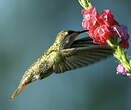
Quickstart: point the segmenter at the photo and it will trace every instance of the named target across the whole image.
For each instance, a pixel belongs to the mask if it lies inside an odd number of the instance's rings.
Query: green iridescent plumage
[[[37,61],[33,63],[29,69],[27,70],[23,76],[21,81],[18,87],[11,97],[10,99],[12,100],[13,99],[30,83],[37,80],[47,77],[53,73],[62,73],[71,70],[86,66],[87,66],[94,63],[99,61],[111,55],[112,55],[112,49],[108,47],[104,48],[99,46],[100,45],[93,44],[92,39],[88,37],[76,40],[75,39],[80,33],[87,32],[85,31],[63,31],[59,32],[53,45],[49,47],[47,51],[45,51],[41,57],[37,59]]]

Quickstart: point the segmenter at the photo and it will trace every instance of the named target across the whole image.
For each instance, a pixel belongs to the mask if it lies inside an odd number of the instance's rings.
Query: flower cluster
[[[107,40],[111,37],[119,37],[121,39],[120,44],[121,48],[125,49],[126,47],[128,50],[129,46],[128,41],[129,37],[128,32],[126,27],[122,25],[118,25],[120,24],[116,21],[111,13],[111,11],[107,9],[105,10],[100,14],[97,13],[94,7],[90,6],[86,9],[83,9],[82,12],[83,17],[82,26],[85,30],[89,30],[88,33],[91,38],[92,38],[94,43],[101,45],[107,45]]]

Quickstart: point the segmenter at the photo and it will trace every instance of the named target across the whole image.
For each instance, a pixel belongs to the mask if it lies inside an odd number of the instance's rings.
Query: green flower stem
[[[92,6],[90,2],[88,1],[90,0],[78,0],[78,1],[83,8],[86,9],[90,6]]]
[[[125,68],[126,68],[127,72],[131,73],[131,64],[127,57],[127,51],[124,52],[116,42],[115,40],[115,42],[111,42],[111,39],[110,39],[108,40],[107,41],[107,42],[114,51],[114,57],[118,59]]]

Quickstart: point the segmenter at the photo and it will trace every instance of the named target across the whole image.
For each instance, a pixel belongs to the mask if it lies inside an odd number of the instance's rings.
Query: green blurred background
[[[0,0],[0,110],[131,110],[131,79],[117,75],[116,74],[116,67],[119,62],[112,57],[108,59],[88,67],[75,70],[56,75],[54,74],[48,78],[31,84],[13,101],[8,101],[9,98],[18,85],[19,82],[24,72],[44,51],[48,46],[52,44],[55,39],[56,35],[59,31],[63,29],[82,30],[81,24],[82,20],[81,9],[83,8],[78,4],[77,0]],[[100,12],[106,8],[111,9],[113,14],[115,15],[115,19],[121,23],[119,24],[124,24],[128,26],[130,36],[131,34],[131,0],[92,0],[92,2],[95,6],[98,11]],[[127,54],[131,55],[131,49],[129,49]]]

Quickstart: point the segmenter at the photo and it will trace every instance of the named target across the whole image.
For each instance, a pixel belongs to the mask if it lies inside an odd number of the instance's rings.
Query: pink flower
[[[91,38],[92,38],[94,43],[101,45],[104,45],[102,44],[106,45],[107,45],[107,44],[106,40],[109,39],[110,35],[111,37],[111,33],[107,26],[108,25],[101,25],[97,27],[96,28],[93,32],[93,35],[91,31],[89,31],[89,34]]]
[[[128,49],[129,47],[129,45],[128,40],[121,40],[120,43],[120,47],[123,49]]]
[[[113,26],[114,25],[119,25],[117,21],[114,19],[113,15],[111,15],[111,11],[107,9],[103,11],[101,15],[99,15],[99,19],[100,23],[105,24],[109,27]]]
[[[129,36],[127,27],[123,25],[118,25],[120,26],[116,25],[113,27],[114,32],[115,30],[117,34],[121,40],[120,43],[120,47],[123,49],[128,49],[129,47],[129,42],[128,44]]]
[[[120,39],[121,38],[123,40],[128,40],[129,39],[128,28],[124,25],[114,25],[113,30],[116,31]]]
[[[126,71],[125,67],[121,64],[120,63],[117,67],[117,74],[119,74],[125,76],[131,76],[131,74]]]
[[[90,7],[87,8],[89,9],[83,9],[81,13],[82,13],[84,20],[83,18],[82,26],[85,30],[89,30],[90,29],[96,24],[97,20],[96,15],[97,17],[97,13],[94,7],[90,6]]]
[[[91,6],[92,7],[88,7],[88,9],[86,9],[82,10],[83,19],[82,26],[85,30],[89,30],[88,33],[93,40],[93,42],[102,46],[103,45],[107,45],[107,41],[106,43],[107,39],[108,39],[112,36],[116,34],[113,33],[117,33],[111,28],[115,25],[119,25],[117,21],[114,20],[116,19],[114,19],[112,14],[111,16],[111,11],[109,10],[104,10],[100,15],[96,12],[95,8]]]

